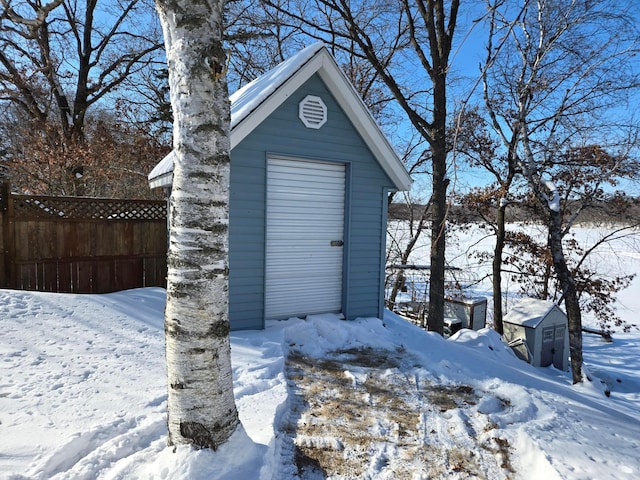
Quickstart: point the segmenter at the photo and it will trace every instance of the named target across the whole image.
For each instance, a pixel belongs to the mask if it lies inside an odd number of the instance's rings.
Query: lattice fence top
[[[19,218],[97,220],[166,220],[166,205],[165,201],[149,200],[131,200],[125,199],[119,200],[86,198],[13,195],[14,203],[14,217]]]

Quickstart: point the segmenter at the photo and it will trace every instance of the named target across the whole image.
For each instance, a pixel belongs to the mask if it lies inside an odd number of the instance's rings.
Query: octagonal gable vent
[[[327,107],[321,98],[317,96],[308,95],[299,103],[299,117],[303,123],[308,128],[319,129],[327,122]]]

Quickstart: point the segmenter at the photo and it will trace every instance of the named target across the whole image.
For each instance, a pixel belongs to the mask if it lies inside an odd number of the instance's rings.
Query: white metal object
[[[316,162],[270,156],[267,169],[267,213],[265,318],[276,319],[309,314],[342,311],[342,291],[345,191],[345,164]]]

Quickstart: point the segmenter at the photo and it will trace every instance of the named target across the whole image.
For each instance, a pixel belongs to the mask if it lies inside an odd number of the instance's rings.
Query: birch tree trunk
[[[170,242],[168,260],[167,303],[165,314],[165,328],[168,383],[168,445],[190,444],[198,448],[215,449],[232,435],[239,423],[232,387],[228,310],[228,217],[230,150],[229,129],[230,117],[225,67],[226,56],[222,46],[222,20],[224,0],[156,0],[164,32],[174,121],[174,174],[170,205]]]
[[[554,268],[562,289],[568,321],[569,340],[572,378],[574,384],[582,382],[583,378],[582,368],[583,364],[582,339],[582,321],[581,312],[575,280],[567,264],[562,243],[562,217],[559,211],[549,209],[548,232],[548,244],[552,254]]]

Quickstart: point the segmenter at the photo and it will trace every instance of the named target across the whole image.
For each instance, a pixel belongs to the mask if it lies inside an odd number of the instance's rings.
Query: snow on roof
[[[172,150],[156,165],[148,175],[148,179],[150,188],[155,188],[167,186],[171,185],[174,160],[174,153]]]
[[[516,324],[532,328],[537,327],[540,323],[555,306],[557,309],[555,302],[531,298],[525,298],[520,300],[514,305],[510,309],[508,313],[504,318],[504,321],[512,324]]]
[[[324,45],[319,42],[307,47],[269,71],[246,85],[234,93],[229,97],[231,114],[230,127],[233,131],[235,126],[239,124],[252,112],[271,95],[296,71],[313,57]],[[174,154],[172,150],[151,171],[148,176],[151,188],[170,185],[172,176],[174,159]]]
[[[353,87],[322,42],[318,42],[307,47],[237,91],[230,96],[231,108],[231,150],[237,145],[278,107],[298,88],[314,74],[318,73],[352,122],[382,167],[398,189],[409,190],[412,180],[404,166]],[[160,161],[148,175],[149,183],[151,188],[171,185],[174,157],[171,152]]]
[[[318,42],[307,47],[243,87],[230,96],[231,108],[231,127],[232,129],[241,122],[262,103],[268,98],[319,51],[324,47],[324,43]]]

